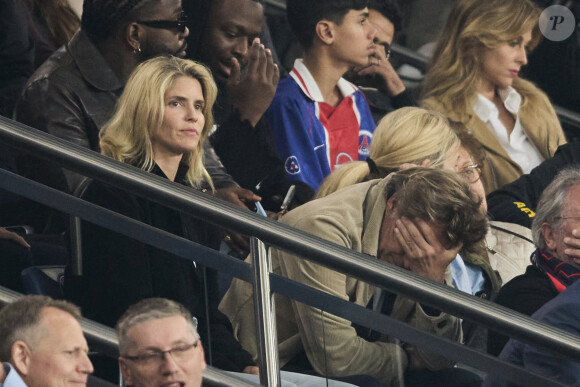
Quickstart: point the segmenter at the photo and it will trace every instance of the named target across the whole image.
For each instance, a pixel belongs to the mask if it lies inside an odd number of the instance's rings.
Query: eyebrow
[[[171,95],[167,97],[166,100],[171,100],[186,101],[189,99],[187,98],[182,96],[176,95]],[[205,102],[203,98],[193,101],[196,103],[203,103]]]
[[[87,353],[91,350],[90,349],[87,345],[87,347],[83,346],[75,346],[73,347],[65,347],[61,350],[64,352],[72,351],[75,352],[81,351]]]
[[[182,96],[176,95],[171,95],[167,97],[166,100],[172,100],[185,101],[188,99]]]
[[[382,46],[387,46],[389,49],[391,46],[392,45],[385,40],[382,40],[376,37],[375,37],[373,41],[375,44],[384,45]]]
[[[526,44],[531,42],[533,39],[533,35],[532,38],[531,36],[529,40],[525,41],[523,36],[519,36],[516,40],[520,43],[521,43],[525,42]]]
[[[170,348],[172,348],[178,345],[185,344],[189,344],[189,342],[185,339],[178,339],[180,340],[176,340],[169,344]],[[154,346],[148,346],[143,348],[139,349],[142,351],[162,351],[162,349],[158,347]]]
[[[221,29],[229,32],[233,32],[239,35],[258,36],[259,36],[261,32],[261,28],[260,30],[252,31],[246,28],[245,27],[244,25],[231,21],[232,22],[225,23],[222,27]]]

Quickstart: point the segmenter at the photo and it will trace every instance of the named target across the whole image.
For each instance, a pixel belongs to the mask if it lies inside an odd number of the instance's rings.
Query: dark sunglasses
[[[386,57],[387,61],[391,56],[392,52],[391,47],[389,44],[385,43],[384,42],[383,46],[385,50]]]
[[[391,47],[388,43],[380,43],[378,39],[376,38],[375,37],[374,42],[375,44],[379,44],[383,46],[385,51],[387,61],[391,56],[392,52]]]
[[[187,16],[182,10],[179,20],[175,21],[162,20],[140,21],[136,21],[136,23],[144,25],[152,28],[163,29],[174,30],[180,33],[184,33],[188,23]]]

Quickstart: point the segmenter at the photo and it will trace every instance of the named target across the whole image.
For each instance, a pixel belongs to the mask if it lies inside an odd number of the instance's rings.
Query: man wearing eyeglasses
[[[369,14],[369,23],[376,28],[374,53],[369,58],[369,65],[355,68],[347,74],[347,78],[359,86],[365,95],[376,123],[386,114],[393,110],[401,107],[418,105],[400,78],[389,60],[391,56],[391,46],[396,32],[401,30],[402,16],[396,0],[370,0],[368,4]]]
[[[202,373],[206,366],[202,344],[197,330],[196,323],[187,309],[182,305],[170,300],[159,298],[152,298],[143,300],[132,306],[122,315],[116,326],[119,342],[119,366],[126,384],[134,387],[161,386],[197,387],[201,385]]]
[[[119,343],[119,363],[125,385],[136,387],[197,387],[201,385],[203,371],[206,367],[203,347],[197,329],[197,321],[182,304],[163,298],[149,298],[132,305],[120,318],[116,326]],[[283,386],[306,385],[312,387],[326,386],[337,387],[348,387],[353,385],[308,375],[282,371],[281,376]],[[241,380],[259,384],[258,375],[229,374]]]

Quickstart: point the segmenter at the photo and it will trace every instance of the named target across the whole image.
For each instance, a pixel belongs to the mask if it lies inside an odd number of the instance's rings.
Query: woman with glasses
[[[541,10],[529,0],[458,0],[452,10],[438,43],[424,84],[422,104],[466,125],[484,148],[487,157],[482,179],[487,194],[516,179],[553,155],[558,146],[567,142],[554,110],[546,95],[529,82],[518,77],[520,70],[527,62],[527,52],[537,45],[541,37],[538,22]]]
[[[406,107],[394,111],[386,115],[379,123],[373,135],[373,140],[369,147],[369,156],[367,161],[355,161],[344,165],[337,169],[324,180],[317,192],[316,197],[323,197],[343,187],[377,178],[381,178],[399,169],[401,165],[410,164],[441,168],[447,163],[453,163],[459,148],[459,139],[449,126],[448,119],[437,113],[414,107]]]
[[[212,189],[212,181],[202,162],[203,147],[213,123],[212,108],[218,92],[215,83],[207,67],[192,61],[169,56],[153,58],[139,65],[129,79],[112,118],[100,133],[100,153],[160,177],[195,190]],[[213,343],[206,353],[212,354],[213,365],[226,370],[240,372],[257,372],[251,356],[243,350],[227,328],[227,318],[217,311],[217,290],[216,273],[193,262],[91,223],[82,222],[83,275],[79,277],[66,273],[65,294],[81,306],[87,318],[112,326],[129,306],[145,298],[162,297],[179,302],[199,318],[199,332],[204,343]],[[218,247],[220,236],[207,224],[103,182],[92,181],[81,196],[86,200],[164,231],[209,247]]]

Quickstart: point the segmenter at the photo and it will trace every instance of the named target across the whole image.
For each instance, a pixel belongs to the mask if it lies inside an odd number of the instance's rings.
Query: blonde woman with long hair
[[[183,176],[183,183],[198,188],[205,184],[212,186],[211,178],[203,166],[203,145],[213,124],[212,107],[217,95],[216,85],[208,69],[201,64],[172,57],[159,57],[140,64],[129,80],[123,94],[117,103],[116,112],[100,133],[100,143],[101,153],[122,162],[130,164],[150,172],[159,167],[169,180],[174,181],[180,165],[186,167]]]
[[[442,167],[447,162],[451,162],[457,152],[460,145],[458,137],[450,127],[448,119],[438,113],[415,107],[405,107],[394,111],[386,115],[378,124],[369,148],[369,158],[365,161],[354,161],[342,166],[329,175],[323,182],[316,194],[317,198],[323,197],[341,188],[357,183],[377,178],[381,178],[398,169],[404,164],[413,164],[438,168]]]
[[[212,353],[214,365],[230,371],[254,372],[256,368],[251,356],[243,350],[223,324],[214,299],[218,294],[215,271],[165,251],[88,222],[82,222],[83,274],[80,278],[67,273],[65,295],[82,307],[88,318],[112,326],[129,306],[145,298],[164,297],[183,304],[199,321],[198,330],[203,343],[220,342],[205,354]],[[159,57],[141,63],[131,76],[117,105],[115,114],[103,130],[100,142],[102,153],[161,177],[197,189],[211,186],[211,179],[202,164],[203,145],[213,124],[212,109],[218,91],[209,71],[204,65],[188,60],[171,57]],[[218,248],[220,236],[213,228],[202,220],[194,219],[179,212],[102,182],[92,181],[83,194],[84,199],[164,231],[212,248]]]
[[[541,37],[538,22],[541,10],[529,0],[457,0],[438,42],[430,68],[425,80],[423,92],[423,106],[440,112],[468,127],[484,148],[487,158],[482,178],[487,193],[492,191],[514,180],[554,154],[558,146],[567,142],[554,110],[546,95],[529,82],[518,77],[519,71],[527,62],[527,52],[537,45]]]
[[[141,63],[132,74],[117,104],[114,115],[101,132],[100,147],[103,154],[172,181],[195,188],[211,185],[211,181],[201,161],[203,145],[212,124],[211,110],[216,96],[216,86],[208,70],[202,65],[192,61],[171,57],[160,57]],[[143,298],[152,297],[167,297],[190,307],[197,304],[190,293],[199,286],[200,271],[193,264],[174,255],[88,222],[82,222],[83,277],[68,277],[65,294],[84,309],[88,317],[112,327],[127,307]],[[219,236],[211,227],[178,212],[101,181],[91,181],[82,194],[83,199],[157,228],[211,247],[218,247]]]
[[[216,97],[216,86],[207,67],[193,61],[171,57],[160,57],[141,63],[131,76],[117,105],[115,114],[103,130],[100,142],[102,153],[172,181],[195,188],[212,183],[202,164],[203,144],[213,123],[211,111]],[[203,343],[218,340],[229,345],[213,349],[214,356],[231,360],[242,368],[229,368],[230,371],[240,371],[245,367],[254,365],[250,355],[242,349],[233,337],[213,337],[209,341],[207,322],[211,318],[212,332],[228,332],[225,328],[214,329],[214,315],[218,312],[214,303],[205,304],[217,294],[217,283],[213,280],[214,272],[188,260],[88,222],[82,222],[83,277],[66,275],[65,295],[82,307],[88,317],[112,327],[129,306],[145,298],[164,297],[181,303],[200,320],[199,332]],[[200,220],[191,218],[179,212],[102,182],[92,181],[82,196],[86,200],[164,231],[209,247],[219,247],[219,236],[212,227]]]

